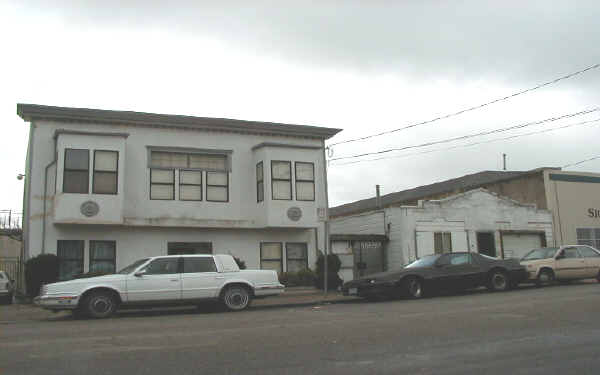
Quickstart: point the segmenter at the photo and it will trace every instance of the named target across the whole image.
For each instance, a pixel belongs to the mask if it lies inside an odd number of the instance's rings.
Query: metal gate
[[[364,276],[375,273],[384,271],[384,263],[383,246],[382,242],[376,241],[353,241],[352,245],[354,257],[355,271],[354,269],[355,278]]]
[[[24,272],[24,263],[18,258],[0,258],[0,270],[4,271],[8,274],[9,278],[15,281],[17,291],[23,291],[25,283]]]

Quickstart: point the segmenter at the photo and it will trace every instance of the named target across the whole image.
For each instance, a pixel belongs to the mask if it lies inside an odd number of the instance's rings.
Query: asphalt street
[[[538,288],[530,287],[504,293],[475,292],[417,300],[401,300],[371,303],[361,301],[293,308],[258,308],[236,313],[226,313],[214,309],[140,312],[126,311],[109,320],[77,320],[62,316],[50,319],[13,321],[0,323],[0,374],[86,374],[411,374],[597,374],[600,368],[600,285],[595,283]]]

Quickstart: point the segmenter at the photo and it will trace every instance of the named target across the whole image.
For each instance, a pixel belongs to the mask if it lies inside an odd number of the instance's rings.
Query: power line
[[[591,113],[600,110],[600,106],[592,109],[546,119],[534,122],[531,122],[493,130],[462,136],[441,140],[423,143],[422,144],[406,146],[399,148],[395,148],[372,152],[360,154],[346,156],[330,159],[331,161],[356,158],[371,155],[381,154],[396,151],[400,151],[408,149],[419,148],[443,143],[447,143],[465,139],[508,131],[531,126],[573,117]]]
[[[444,148],[424,151],[394,156],[383,157],[379,158],[359,160],[342,163],[331,164],[334,166],[339,166],[359,163],[364,162],[370,162],[390,159],[401,158],[418,155],[450,150],[474,146],[483,144],[490,143],[512,139],[527,136],[550,132],[572,127],[596,122],[600,121],[600,117],[596,119],[567,125],[555,128],[532,132],[515,135],[512,136],[477,142],[460,145]]]
[[[600,159],[600,156],[596,156],[594,157],[580,161],[575,163],[565,165],[560,168],[565,168],[574,166],[590,161],[598,159]]]
[[[452,117],[491,105],[501,101],[507,100],[515,97],[541,88],[578,75],[597,68],[600,67],[600,63],[598,63],[581,70],[569,74],[524,90],[478,105],[464,109],[428,120],[417,123],[415,123],[399,128],[370,135],[338,142],[330,144],[329,147],[368,139],[392,133],[427,124]]]

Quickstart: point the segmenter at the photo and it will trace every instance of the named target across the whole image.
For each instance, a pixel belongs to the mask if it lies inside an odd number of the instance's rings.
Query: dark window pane
[[[94,172],[93,193],[104,194],[117,194],[117,172]]]
[[[88,171],[70,171],[64,170],[63,193],[88,193],[89,177]]]
[[[165,258],[161,259],[157,259],[153,261],[147,266],[144,269],[148,275],[159,274],[175,274],[179,273],[178,270],[178,262],[179,258]]]
[[[211,272],[216,272],[216,266],[212,257],[184,257],[184,273],[190,273]]]
[[[98,272],[113,273],[117,270],[115,268],[116,260],[116,242],[112,241],[90,241],[90,272]]]
[[[68,280],[79,274],[83,273],[84,241],[78,240],[59,240],[57,243],[57,255],[59,262],[59,280]]]
[[[89,170],[89,150],[67,149],[65,151],[65,169],[70,169]]]
[[[576,231],[578,240],[579,239],[591,239],[592,237],[592,229],[588,228],[577,228]]]

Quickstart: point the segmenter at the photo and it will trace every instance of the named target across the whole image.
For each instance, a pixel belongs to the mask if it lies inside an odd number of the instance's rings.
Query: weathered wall
[[[7,235],[0,235],[0,258],[18,258],[20,257],[22,242],[16,239],[12,238]]]

